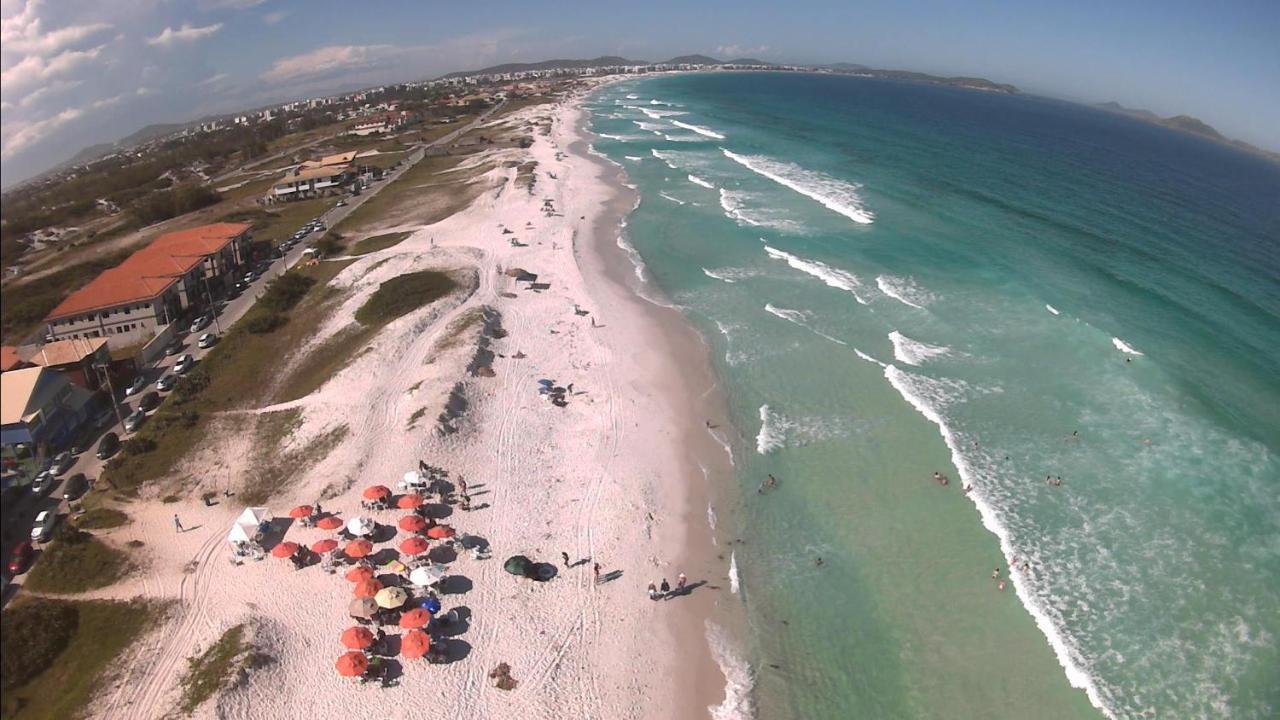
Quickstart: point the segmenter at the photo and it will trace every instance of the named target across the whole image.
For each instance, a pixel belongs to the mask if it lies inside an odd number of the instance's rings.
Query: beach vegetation
[[[30,570],[24,586],[29,591],[61,594],[78,593],[109,586],[128,574],[132,567],[127,554],[100,541],[91,534],[64,522],[55,532],[54,538],[44,549],[39,559]]]
[[[189,658],[187,671],[181,681],[182,693],[178,708],[185,714],[190,715],[201,705],[226,687],[238,670],[253,662],[255,655],[253,648],[245,639],[246,627],[241,623],[229,629],[211,646],[199,655]]]
[[[115,508],[103,507],[96,507],[87,510],[76,518],[77,527],[88,530],[97,529],[108,529],[123,526],[131,520],[126,513]]]
[[[413,234],[410,232],[397,232],[370,237],[356,243],[347,254],[353,256],[359,256],[386,249],[399,244]]]

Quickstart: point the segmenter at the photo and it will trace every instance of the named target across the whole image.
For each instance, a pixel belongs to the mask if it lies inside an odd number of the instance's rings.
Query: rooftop
[[[103,346],[107,344],[107,338],[79,338],[54,341],[38,347],[28,349],[24,348],[27,361],[40,366],[51,367],[79,362],[84,358],[93,355]]]

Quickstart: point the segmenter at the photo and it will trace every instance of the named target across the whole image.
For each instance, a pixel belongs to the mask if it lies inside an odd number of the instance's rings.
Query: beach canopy
[[[361,565],[352,568],[345,574],[345,578],[349,581],[354,582],[360,582],[366,580],[373,579],[375,575],[374,569]]]
[[[443,539],[453,537],[456,533],[452,527],[445,525],[437,525],[426,530],[426,537],[434,539]]]
[[[377,595],[379,591],[383,589],[383,585],[380,581],[371,578],[354,583],[354,593],[356,597],[367,597],[372,598]]]
[[[423,657],[427,653],[430,648],[430,638],[426,633],[420,630],[411,630],[403,635],[401,639],[401,654],[405,657],[410,659]]]
[[[381,485],[375,485],[367,488],[362,493],[364,498],[370,500],[378,500],[390,496],[392,493],[388,487]]]
[[[372,617],[379,609],[372,597],[356,597],[350,604],[348,610],[349,616],[359,618],[368,619]]]
[[[295,542],[287,541],[277,544],[271,551],[272,556],[278,558],[285,558],[293,556],[298,550],[300,546]]]
[[[401,488],[415,488],[422,487],[428,484],[427,480],[423,475],[416,471],[410,471],[405,473],[402,479],[397,486]]]
[[[340,641],[344,646],[353,650],[362,650],[367,648],[374,644],[375,637],[371,631],[361,626],[353,626],[344,631],[340,637]]]
[[[418,586],[424,587],[432,585],[438,582],[445,577],[446,573],[444,566],[433,564],[416,568],[412,570],[409,576],[410,582]]]
[[[521,555],[509,557],[504,564],[504,568],[509,574],[525,576],[529,568],[532,564],[531,560],[525,556]]]
[[[316,527],[325,530],[334,530],[342,527],[344,523],[341,519],[333,515],[329,515],[322,518],[316,522]]]
[[[367,556],[373,552],[373,544],[367,540],[361,539],[357,539],[348,543],[344,549],[344,554],[350,557],[357,558],[361,558]]]
[[[376,593],[374,600],[381,607],[391,609],[397,608],[403,606],[408,599],[408,593],[402,588],[394,586],[383,588]]]
[[[411,509],[419,507],[425,502],[422,496],[417,494],[405,494],[398,498],[397,502],[397,506],[402,509]]]
[[[415,608],[401,614],[399,626],[404,629],[419,629],[427,626],[430,622],[432,618],[431,613],[422,608]]]
[[[353,677],[362,675],[368,668],[369,661],[363,652],[355,651],[350,651],[339,657],[336,663],[336,668],[340,675],[348,677]]]
[[[427,528],[427,522],[425,518],[417,515],[407,515],[399,519],[398,525],[400,529],[408,532],[420,532]]]
[[[313,508],[309,505],[301,505],[292,509],[289,513],[290,518],[298,519],[311,516],[313,513]]]
[[[414,536],[405,540],[400,544],[399,549],[406,554],[415,555],[421,554],[427,552],[429,548],[428,541],[420,536]]]
[[[430,612],[434,615],[439,613],[442,608],[440,600],[436,597],[430,596],[421,601],[420,606]]]
[[[376,527],[376,522],[370,518],[357,516],[348,521],[346,525],[347,531],[353,535],[362,536],[372,533]]]
[[[320,554],[331,552],[338,547],[338,542],[331,538],[326,538],[313,543],[310,547],[311,551]]]
[[[228,541],[232,543],[253,542],[261,523],[271,520],[271,515],[266,507],[248,507],[240,514],[228,535]]]

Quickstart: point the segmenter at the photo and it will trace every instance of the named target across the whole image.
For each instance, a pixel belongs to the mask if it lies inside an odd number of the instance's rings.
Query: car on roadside
[[[38,497],[42,497],[50,492],[57,481],[53,474],[49,471],[45,471],[40,473],[33,479],[30,491]]]
[[[29,568],[34,555],[34,548],[30,541],[24,540],[15,546],[7,567],[11,576],[16,576],[21,574]]]
[[[152,391],[143,396],[140,400],[138,407],[140,412],[149,412],[160,405],[161,399],[158,392]]]
[[[68,451],[64,451],[55,456],[52,461],[51,470],[55,476],[60,476],[68,471],[75,464],[75,458],[72,453]]]
[[[179,357],[173,366],[173,372],[179,375],[182,375],[189,371],[195,364],[195,359],[189,354],[184,354]]]
[[[58,516],[56,511],[45,510],[40,512],[36,517],[30,533],[31,542],[44,542],[51,538],[58,521]]]
[[[89,488],[89,484],[86,477],[83,473],[76,473],[68,478],[63,487],[63,499],[69,501],[73,501],[77,500],[85,494]]]
[[[345,207],[347,204],[346,200],[342,199],[340,199],[335,205],[335,207]]]
[[[132,433],[139,429],[146,420],[146,415],[144,411],[139,409],[124,419],[124,429],[128,432]]]
[[[125,390],[124,393],[126,397],[133,396],[142,390],[148,384],[144,376],[138,375],[134,380]]]
[[[177,379],[175,375],[167,374],[158,379],[156,383],[156,389],[165,392],[172,390],[176,383]]]
[[[182,344],[179,340],[174,342],[165,347],[164,354],[167,356],[173,356],[178,354],[182,349]]]
[[[207,349],[213,347],[218,341],[218,336],[213,333],[206,333],[198,339],[197,346],[201,349]]]
[[[211,317],[206,314],[200,316],[194,321],[190,327],[190,333],[194,334],[199,332],[210,325],[212,321]]]
[[[111,432],[103,436],[99,443],[96,453],[97,460],[105,460],[109,458],[117,452],[120,446],[119,436],[115,433]]]

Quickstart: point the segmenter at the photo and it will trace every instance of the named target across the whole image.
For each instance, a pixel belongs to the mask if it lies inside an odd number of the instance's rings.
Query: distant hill
[[[665,61],[663,64],[676,65],[716,65],[721,64],[721,61],[709,56],[698,54],[678,56]]]
[[[739,59],[728,60],[723,63],[727,65],[745,65],[766,66],[773,65],[776,63],[773,63],[752,58],[737,58]]]
[[[835,63],[823,67],[836,72],[866,76],[882,79],[926,83],[1008,94],[1020,94],[1020,90],[1015,85],[998,83],[982,78],[960,76],[948,77],[908,71],[874,69],[863,65],[848,63]]]
[[[442,76],[443,79],[462,78],[477,75],[499,74],[558,69],[569,69],[603,67],[619,65],[645,65],[646,61],[631,60],[615,56],[604,56],[586,60],[580,59],[558,59],[532,63],[508,63],[484,68],[477,70],[455,72]]]
[[[1246,142],[1225,137],[1218,130],[1199,119],[1188,115],[1180,115],[1164,118],[1148,110],[1129,108],[1114,101],[1095,104],[1097,108],[1125,115],[1157,125],[1193,134],[1255,154],[1260,155],[1274,161],[1280,162],[1280,153],[1262,149]]]

